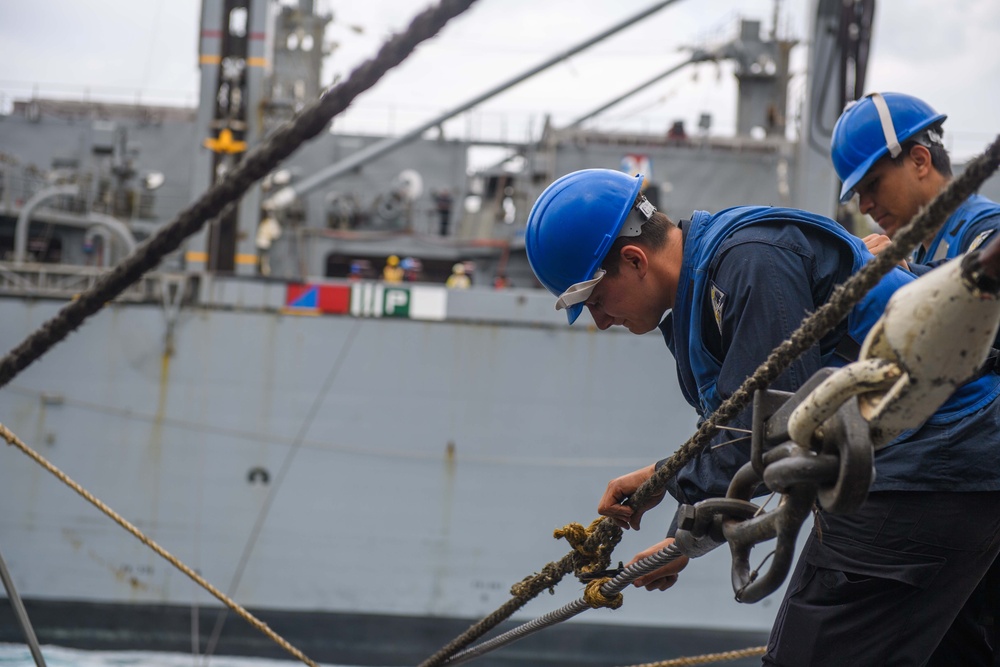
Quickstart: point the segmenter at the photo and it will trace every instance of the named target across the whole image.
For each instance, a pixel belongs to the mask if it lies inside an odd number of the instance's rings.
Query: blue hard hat
[[[619,235],[639,194],[643,181],[643,175],[630,176],[623,172],[607,169],[588,169],[574,172],[559,178],[547,187],[534,204],[529,214],[525,235],[527,257],[532,270],[542,285],[559,298],[572,286],[593,279],[614,241]],[[569,323],[573,323],[583,311],[583,302],[566,306]]]
[[[914,135],[946,119],[947,115],[939,114],[923,100],[906,94],[886,92],[881,94],[872,93],[847,107],[836,122],[831,143],[831,156],[836,172],[843,183],[840,195],[840,203],[846,203],[853,195],[853,188],[865,175],[874,163],[886,154],[898,155],[898,146]]]

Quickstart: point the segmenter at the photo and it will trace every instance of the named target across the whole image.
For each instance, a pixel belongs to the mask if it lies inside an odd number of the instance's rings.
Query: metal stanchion
[[[46,667],[37,639],[22,601],[16,591],[5,562],[0,553],[0,581],[3,585],[20,624],[28,645],[37,667]]]

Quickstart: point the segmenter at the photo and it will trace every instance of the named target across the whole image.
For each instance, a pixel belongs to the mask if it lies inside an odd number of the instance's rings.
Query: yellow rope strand
[[[700,665],[718,662],[758,656],[762,655],[766,652],[767,646],[760,646],[745,649],[687,657],[683,657],[652,663],[645,663],[629,667],[684,667],[692,665]]]
[[[312,667],[319,667],[316,663],[227,596],[147,536],[116,512],[77,483],[22,441],[0,422],[0,434],[9,444],[18,448],[30,458],[47,470],[85,499],[104,513],[147,546],[217,598],[251,625],[271,639],[300,661]]]
[[[602,541],[593,537],[599,526],[606,520],[602,517],[597,517],[586,529],[581,524],[574,522],[554,531],[553,535],[555,539],[565,539],[574,550],[574,570],[577,575],[595,572],[606,569],[610,565],[611,555],[621,536],[620,530],[616,540],[613,535],[611,540]]]
[[[597,608],[606,607],[612,609],[617,609],[621,607],[623,603],[623,594],[620,592],[610,598],[604,595],[600,590],[603,585],[612,579],[611,577],[603,577],[589,582],[585,588],[583,598],[591,608]]]
[[[579,550],[586,539],[588,532],[580,523],[573,522],[559,529],[556,529],[553,534],[556,539],[564,538],[574,549]]]

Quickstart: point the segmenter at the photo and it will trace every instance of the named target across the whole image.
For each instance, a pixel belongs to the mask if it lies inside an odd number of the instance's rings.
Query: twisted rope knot
[[[595,608],[606,607],[612,609],[617,609],[623,605],[623,594],[620,592],[611,597],[605,596],[600,589],[607,582],[611,581],[612,577],[603,577],[605,578],[596,579],[588,583],[584,591],[583,596],[584,600],[590,607]]]
[[[600,528],[605,519],[597,517],[586,529],[580,524],[574,522],[554,531],[554,539],[566,539],[574,550],[573,557],[574,573],[578,576],[608,569],[614,548],[621,539],[621,531],[609,532]]]

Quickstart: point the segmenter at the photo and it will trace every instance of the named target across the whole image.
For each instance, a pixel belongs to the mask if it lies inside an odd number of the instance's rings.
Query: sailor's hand
[[[622,504],[629,499],[640,486],[651,477],[655,470],[655,463],[610,481],[599,504],[598,513],[613,520],[615,524],[624,529],[639,529],[642,516],[646,510],[656,506],[663,497],[663,493],[653,498],[646,507],[634,509]]]
[[[887,236],[883,234],[877,234],[873,233],[863,238],[862,240],[865,244],[867,248],[873,255],[877,255],[891,243],[891,239]]]
[[[873,255],[877,255],[888,247],[892,240],[888,236],[881,234],[870,234],[862,239],[868,249]],[[901,267],[908,270],[908,266],[905,260],[901,260],[899,264]]]
[[[633,581],[633,586],[644,588],[651,591],[656,590],[665,590],[673,586],[678,579],[678,573],[685,568],[689,560],[688,556],[681,556],[673,561]],[[674,542],[674,538],[668,538],[638,553],[627,565],[631,565],[644,558],[652,555],[662,550]]]

